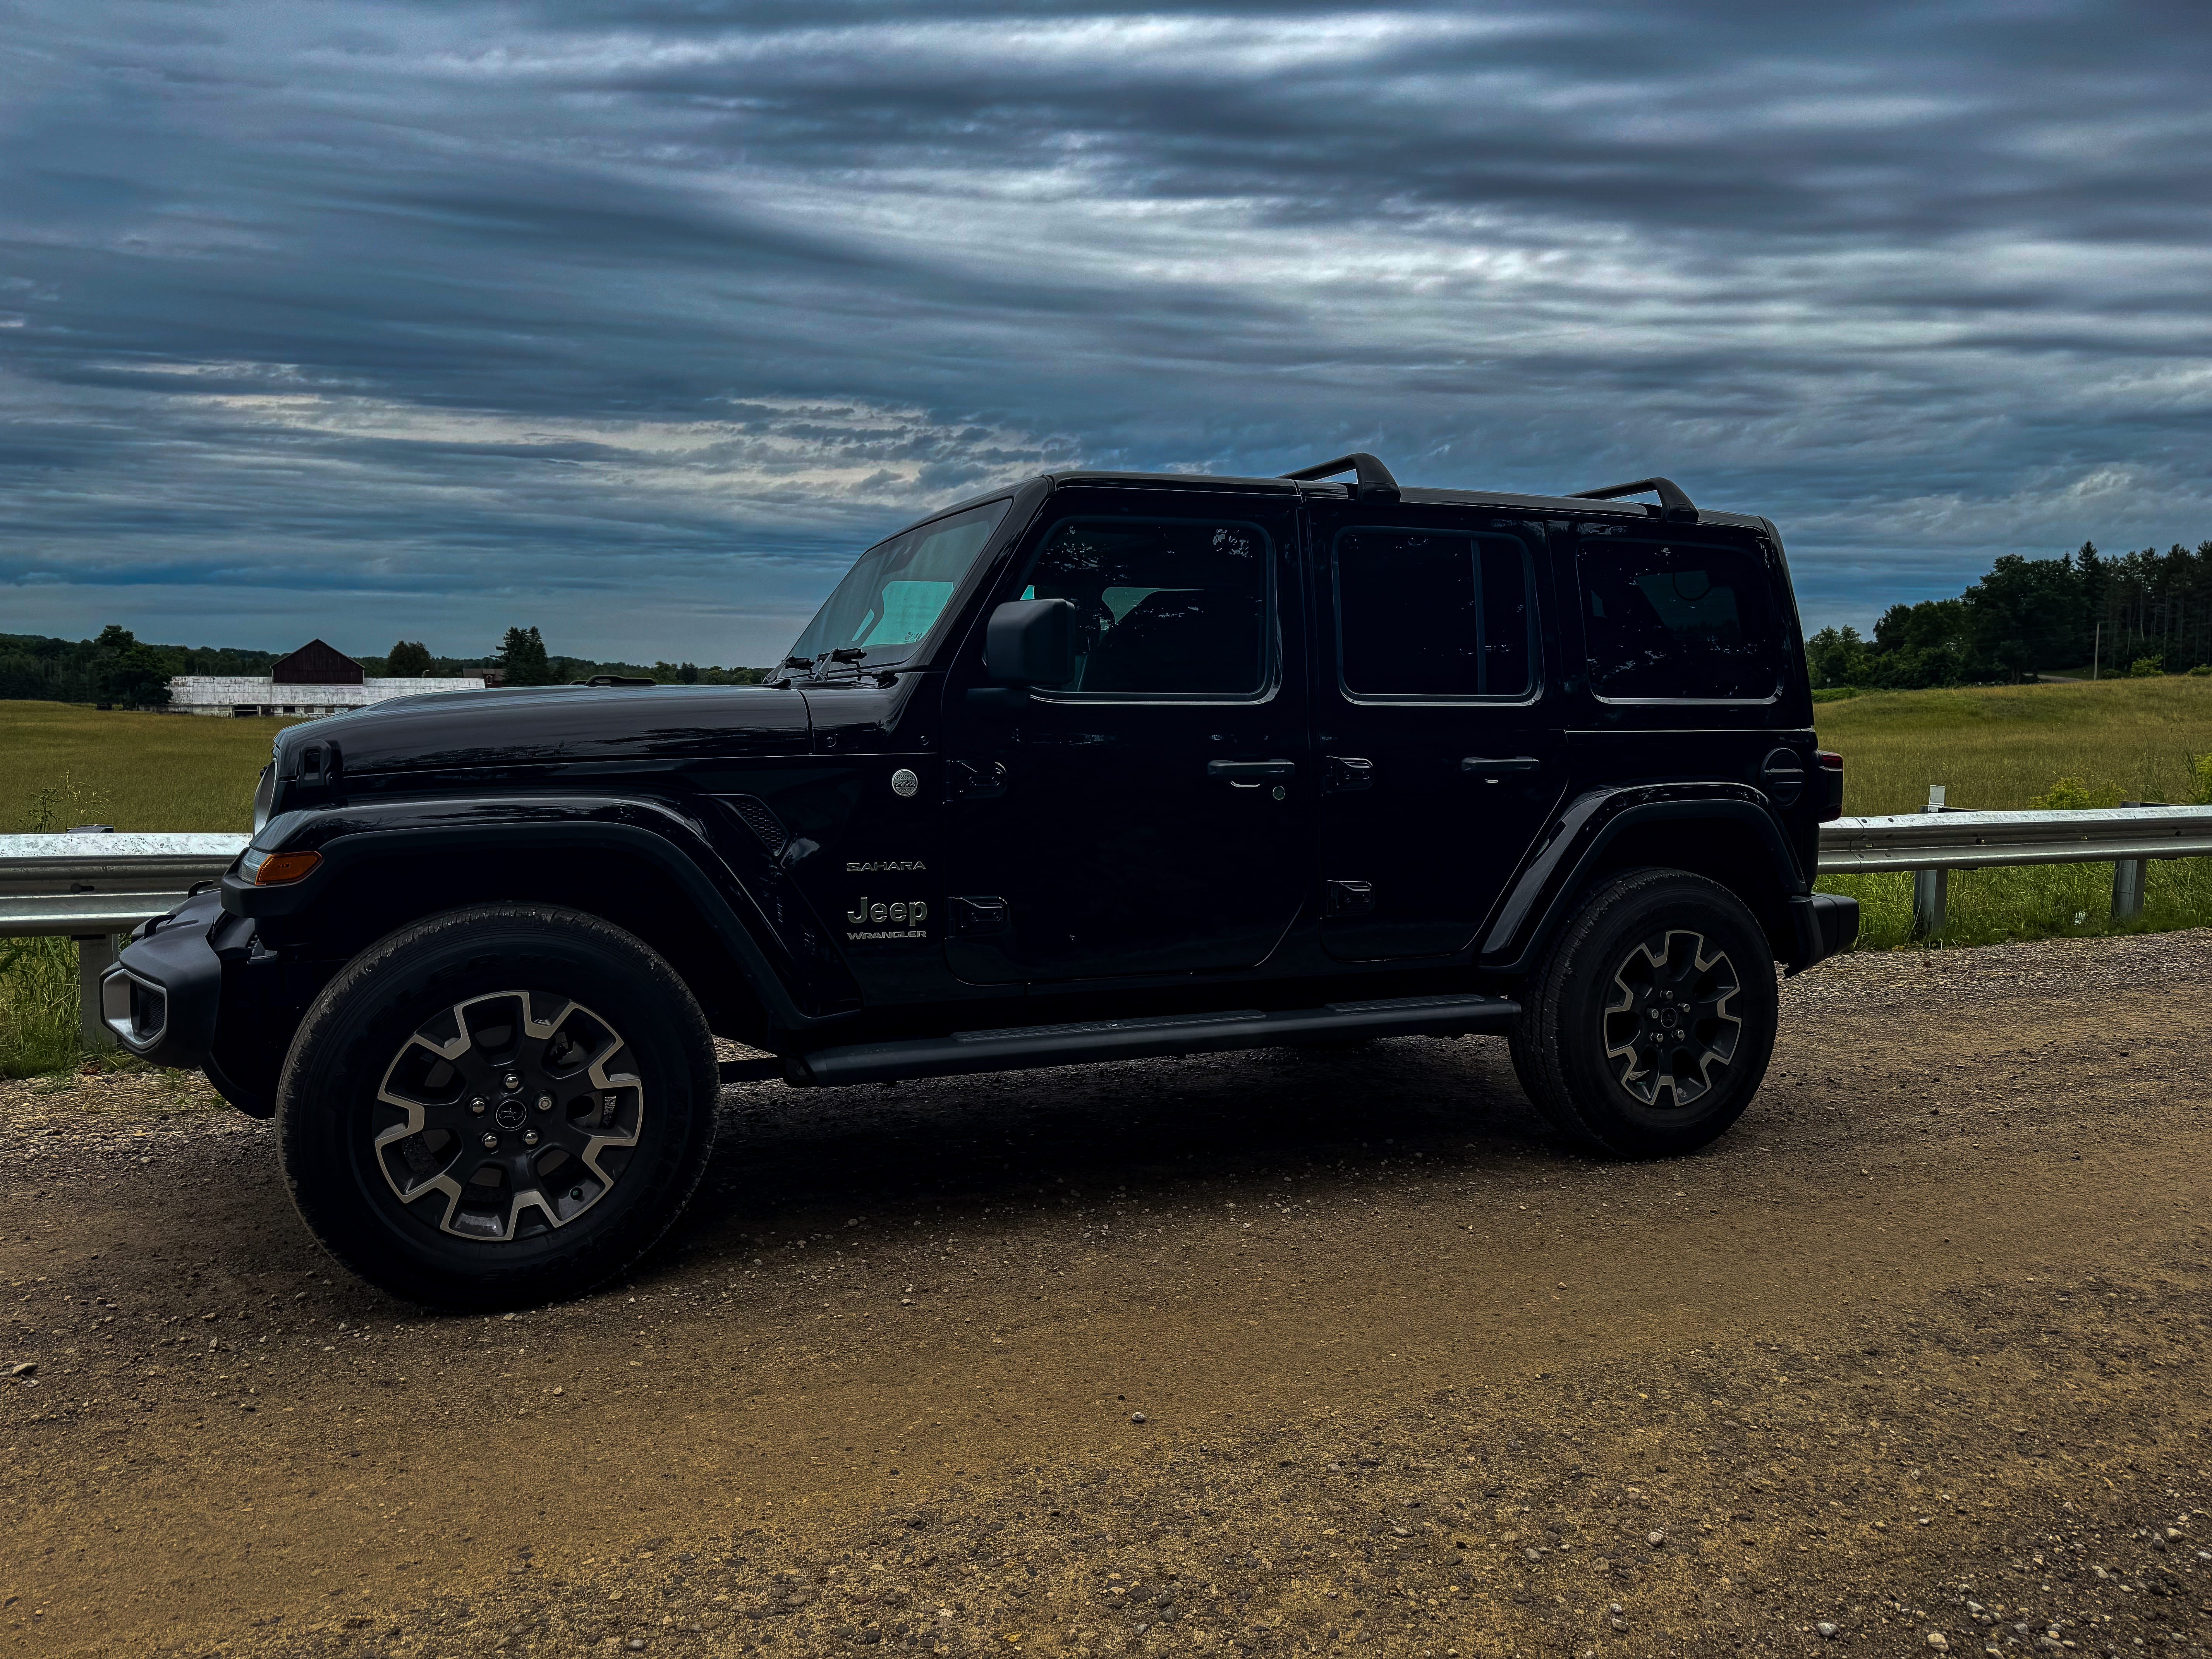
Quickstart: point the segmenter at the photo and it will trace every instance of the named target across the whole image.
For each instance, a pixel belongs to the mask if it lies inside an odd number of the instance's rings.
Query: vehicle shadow
[[[1327,1049],[1280,1049],[849,1088],[796,1091],[775,1084],[726,1089],[717,1152],[679,1243],[704,1248],[842,1224],[848,1217],[977,1218],[987,1210],[1035,1210],[1042,1202],[1115,1195],[1166,1201],[1221,1183],[1324,1174],[1340,1182],[1394,1170],[1489,1166],[1503,1159],[1568,1160],[1577,1156],[1530,1109],[1511,1071],[1503,1040],[1403,1038]]]

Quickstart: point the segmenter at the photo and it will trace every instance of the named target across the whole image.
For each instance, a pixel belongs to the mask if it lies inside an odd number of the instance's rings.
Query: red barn
[[[271,669],[270,679],[277,685],[358,685],[363,683],[363,672],[361,665],[317,638],[279,661]]]

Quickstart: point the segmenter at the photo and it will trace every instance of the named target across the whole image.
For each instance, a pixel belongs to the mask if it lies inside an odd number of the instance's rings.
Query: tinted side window
[[[1054,527],[1033,562],[1023,598],[1070,599],[1077,609],[1077,675],[1057,690],[1097,694],[1249,695],[1265,684],[1269,540],[1255,525],[1228,522],[1115,520],[1070,520]]]
[[[1345,689],[1356,696],[1523,696],[1531,685],[1528,562],[1522,545],[1512,539],[1454,532],[1354,529],[1338,535],[1334,551],[1340,672]]]
[[[1778,694],[1782,666],[1780,623],[1765,564],[1754,554],[1734,549],[1627,541],[1583,543],[1578,562],[1589,672],[1595,694],[1610,699],[1766,700]]]

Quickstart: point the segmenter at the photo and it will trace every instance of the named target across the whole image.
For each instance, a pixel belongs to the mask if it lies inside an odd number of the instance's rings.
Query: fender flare
[[[552,848],[618,852],[639,856],[672,879],[730,957],[775,1029],[800,1033],[838,1025],[858,1013],[857,1006],[808,1012],[761,942],[777,936],[757,899],[726,863],[696,821],[665,803],[629,796],[502,797],[371,804],[284,815],[277,836],[258,835],[247,852],[315,851],[323,860],[306,879],[279,886],[257,886],[234,869],[222,879],[223,907],[233,915],[262,917],[307,913],[348,872],[389,857],[439,852]]]
[[[1510,976],[1527,972],[1598,860],[1614,841],[1636,828],[1656,823],[1692,820],[1723,821],[1750,829],[1767,852],[1789,909],[1792,935],[1803,933],[1796,913],[1807,908],[1808,882],[1765,795],[1741,783],[1717,781],[1626,787],[1585,792],[1561,807],[1543,842],[1523,866],[1494,913],[1477,960],[1483,972]],[[1796,964],[1804,945],[1799,937],[1786,959]]]

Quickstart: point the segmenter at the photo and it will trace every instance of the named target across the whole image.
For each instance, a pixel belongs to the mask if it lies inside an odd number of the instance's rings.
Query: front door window
[[[1256,525],[1188,520],[1073,520],[1060,523],[1036,557],[1023,598],[1069,599],[1077,609],[1078,638],[1077,673],[1058,691],[1093,695],[1203,696],[1255,694],[1265,681],[1268,539]]]

